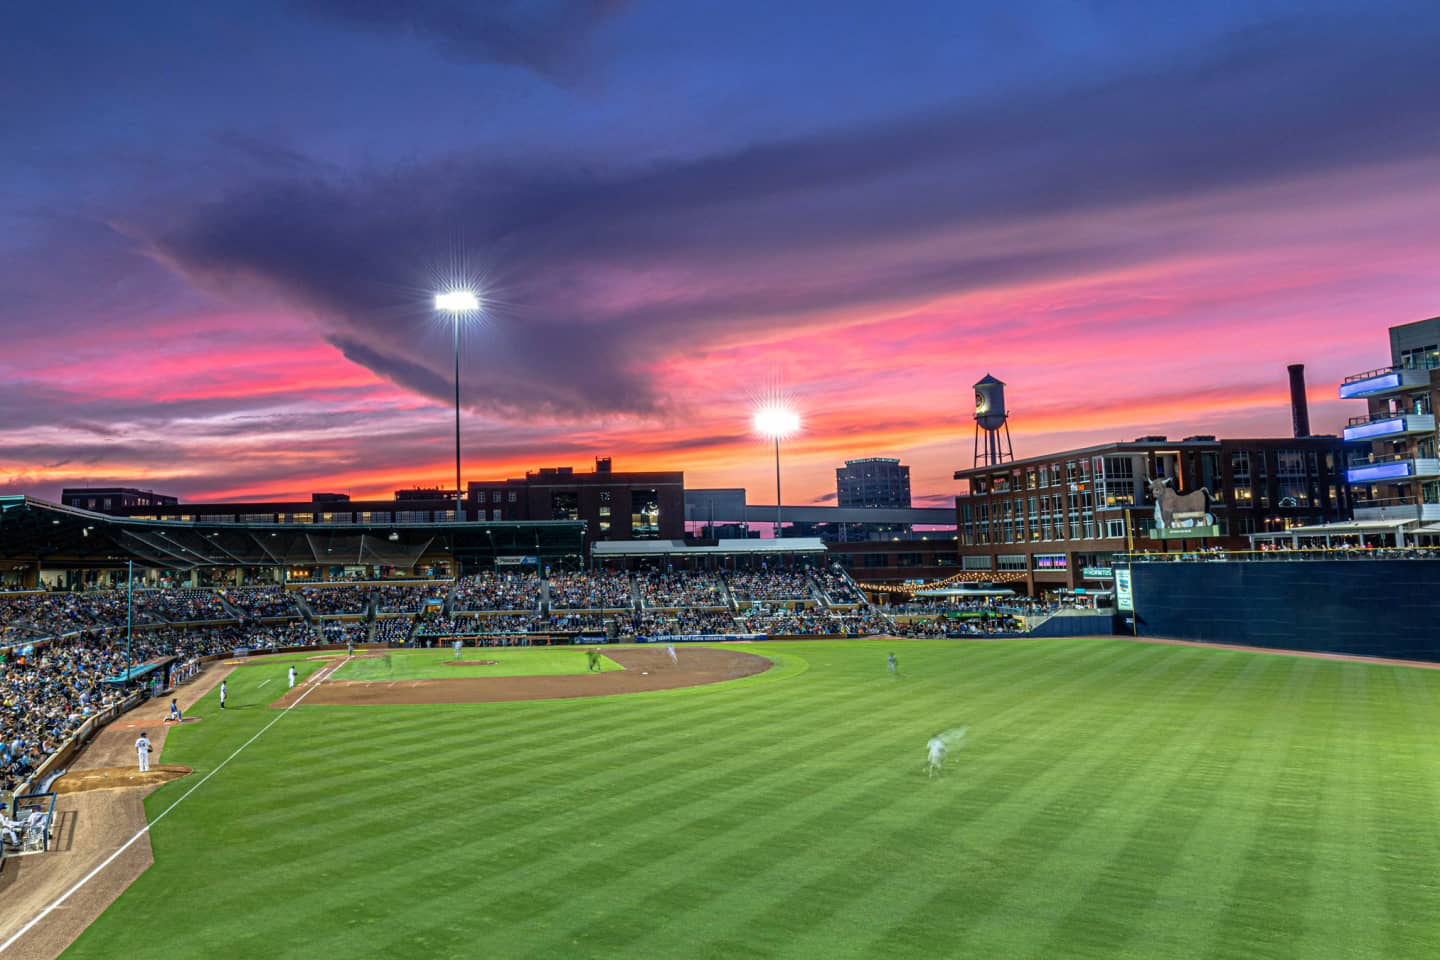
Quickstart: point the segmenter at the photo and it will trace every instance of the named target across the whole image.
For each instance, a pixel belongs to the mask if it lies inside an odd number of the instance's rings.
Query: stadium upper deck
[[[536,558],[546,564],[568,559],[578,562],[584,555],[585,524],[578,521],[500,521],[352,524],[345,525],[155,521],[116,517],[24,496],[0,496],[0,562],[30,578],[23,586],[34,586],[40,564],[80,569],[113,568],[131,561],[146,567],[186,572],[205,567],[318,567],[369,566],[409,569],[430,564],[449,569],[455,563],[462,572],[505,562],[509,558]]]

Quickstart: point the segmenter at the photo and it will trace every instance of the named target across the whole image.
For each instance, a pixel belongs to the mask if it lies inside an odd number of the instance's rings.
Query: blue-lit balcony
[[[1369,371],[1347,377],[1339,387],[1339,399],[1349,399],[1375,397],[1421,389],[1429,385],[1429,369],[1391,366]]]
[[[1369,417],[1353,418],[1343,431],[1344,439],[1348,441],[1365,441],[1385,439],[1408,435],[1433,433],[1436,429],[1435,415],[1427,414],[1386,414]]]
[[[1415,478],[1425,478],[1440,477],[1440,459],[1406,457],[1400,456],[1353,461],[1346,471],[1347,481],[1352,484],[1367,483],[1397,482]]]

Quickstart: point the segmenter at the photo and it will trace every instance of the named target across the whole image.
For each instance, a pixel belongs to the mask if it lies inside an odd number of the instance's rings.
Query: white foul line
[[[195,784],[154,819],[139,830],[117,850],[15,933],[0,946],[0,954],[6,951],[37,924],[84,886],[149,831],[155,825],[273,726],[315,689],[324,678],[324,670],[291,705],[278,713],[276,717]],[[332,674],[340,665],[329,668]]]

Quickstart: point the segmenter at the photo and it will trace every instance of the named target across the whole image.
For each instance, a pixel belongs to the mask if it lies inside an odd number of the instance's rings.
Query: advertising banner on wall
[[[1134,607],[1131,580],[1131,570],[1127,568],[1115,568],[1114,573],[1116,609],[1123,612],[1134,612]]]

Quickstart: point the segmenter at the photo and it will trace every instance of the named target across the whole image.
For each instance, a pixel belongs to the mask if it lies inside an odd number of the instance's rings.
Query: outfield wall
[[[1393,560],[1295,560],[1180,562],[1136,562],[1131,569],[1139,636],[1440,662],[1440,560],[1397,559]]]

